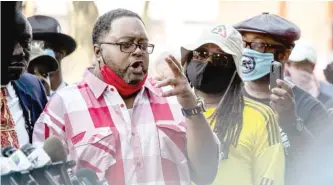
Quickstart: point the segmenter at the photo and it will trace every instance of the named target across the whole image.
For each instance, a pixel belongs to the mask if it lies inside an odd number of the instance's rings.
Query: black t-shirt
[[[314,132],[314,134],[320,134],[320,127],[327,124],[328,112],[324,105],[311,95],[300,88],[296,86],[295,85],[292,89],[295,97],[297,115],[302,119],[304,124],[310,131]],[[246,92],[244,88],[243,89],[243,94],[247,97],[270,106],[269,103],[270,103],[270,99],[260,99],[253,97]]]

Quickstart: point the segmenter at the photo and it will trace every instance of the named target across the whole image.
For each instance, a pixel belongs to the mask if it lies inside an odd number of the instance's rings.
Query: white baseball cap
[[[182,65],[184,65],[187,59],[188,53],[197,49],[203,45],[211,43],[216,45],[220,47],[224,52],[229,54],[232,55],[239,75],[241,75],[241,64],[242,64],[241,60],[243,52],[243,46],[242,37],[240,33],[234,28],[230,25],[218,25],[208,29],[204,29],[200,36],[192,43],[181,47],[181,61]]]
[[[289,55],[289,60],[292,62],[301,62],[307,60],[312,63],[315,64],[316,64],[317,56],[316,52],[312,45],[310,43],[303,40],[300,40],[295,42],[295,46],[292,51],[290,57]]]

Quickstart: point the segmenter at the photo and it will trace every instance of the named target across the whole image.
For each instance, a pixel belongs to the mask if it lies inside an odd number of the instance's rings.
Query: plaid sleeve
[[[51,99],[46,106],[44,110],[36,122],[34,127],[33,138],[33,144],[37,146],[39,146],[43,144],[43,143],[48,137],[53,136],[59,137],[61,140],[65,140],[65,117],[66,113],[63,102],[62,98],[59,94],[55,94]]]

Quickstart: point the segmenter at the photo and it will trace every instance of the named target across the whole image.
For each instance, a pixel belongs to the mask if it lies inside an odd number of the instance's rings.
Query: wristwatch
[[[183,115],[186,117],[192,116],[195,115],[201,114],[206,111],[204,105],[204,101],[200,98],[198,98],[197,101],[197,106],[195,108],[187,109],[182,108],[181,110]]]

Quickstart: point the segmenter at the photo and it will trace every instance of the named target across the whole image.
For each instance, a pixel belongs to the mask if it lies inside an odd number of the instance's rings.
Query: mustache
[[[142,68],[144,73],[146,73],[148,71],[148,67],[147,70],[144,66],[144,62],[141,60],[138,60],[131,62],[125,70],[125,71],[129,70],[127,69],[131,67],[135,69],[137,68],[140,67]]]
[[[25,57],[21,55],[13,55],[9,63],[9,65],[11,65],[17,63],[22,63],[26,64],[27,62],[26,57]]]

